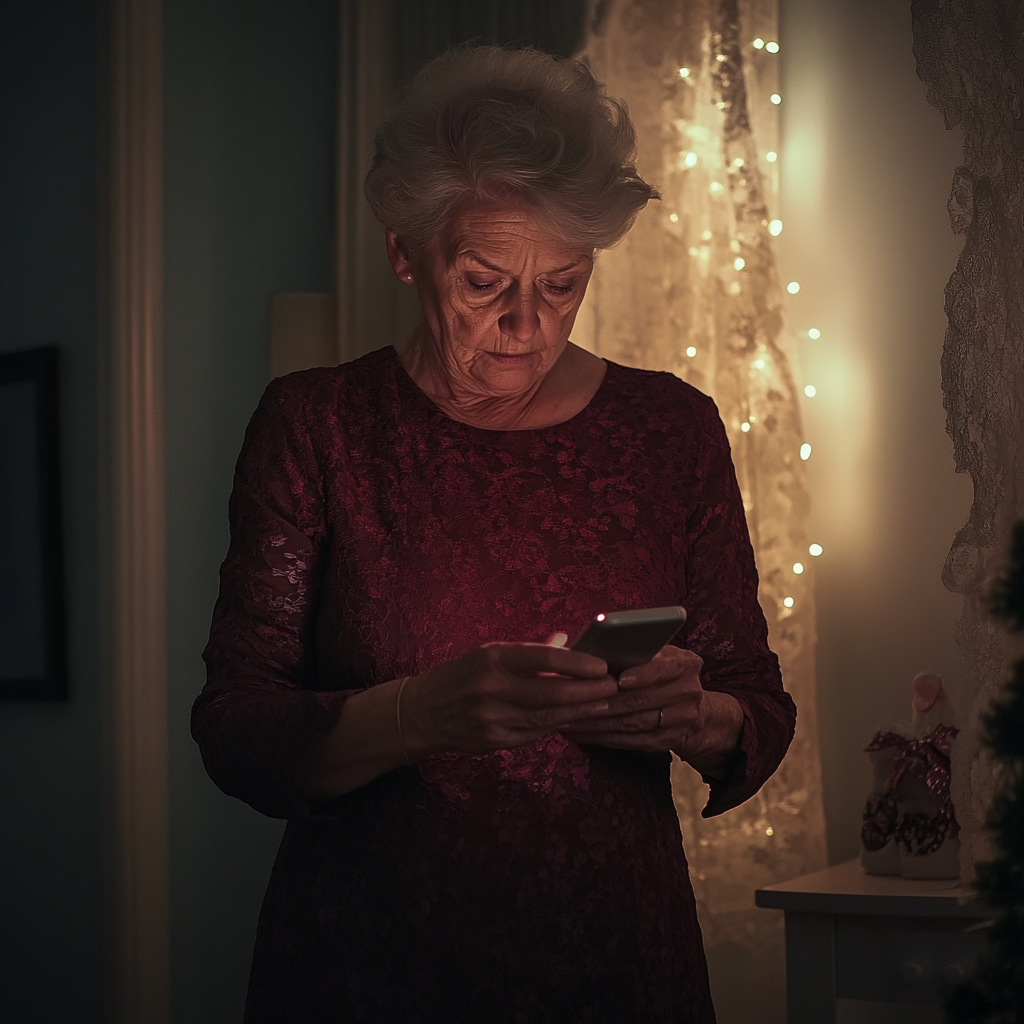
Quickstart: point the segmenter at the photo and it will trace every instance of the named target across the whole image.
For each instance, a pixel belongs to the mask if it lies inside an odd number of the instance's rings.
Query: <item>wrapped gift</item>
[[[959,876],[959,830],[954,813],[950,789],[950,754],[957,732],[952,711],[939,676],[926,672],[914,678],[913,720],[910,724],[881,728],[866,749],[872,764],[872,787],[863,813],[861,863],[867,873],[899,875],[910,878],[954,878]]]

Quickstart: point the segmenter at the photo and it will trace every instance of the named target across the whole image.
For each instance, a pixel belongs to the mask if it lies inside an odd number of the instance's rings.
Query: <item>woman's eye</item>
[[[549,282],[546,286],[548,290],[557,295],[567,295],[574,291],[575,285],[576,284],[558,285]]]
[[[468,283],[473,290],[481,292],[486,292],[494,288],[498,282],[494,281],[486,282],[478,282],[471,279],[467,279]]]

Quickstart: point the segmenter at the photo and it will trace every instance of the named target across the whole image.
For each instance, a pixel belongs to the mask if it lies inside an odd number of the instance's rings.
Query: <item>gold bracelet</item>
[[[411,678],[410,676],[405,676],[399,684],[396,700],[396,723],[398,735],[403,755],[407,764],[411,767],[412,763],[409,757],[404,738],[401,719],[401,701],[404,688]]]

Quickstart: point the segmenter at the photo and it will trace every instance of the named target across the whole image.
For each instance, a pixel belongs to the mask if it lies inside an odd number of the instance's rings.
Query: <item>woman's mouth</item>
[[[518,354],[506,354],[490,352],[491,357],[500,364],[510,366],[519,365],[529,360],[533,353],[529,352]]]

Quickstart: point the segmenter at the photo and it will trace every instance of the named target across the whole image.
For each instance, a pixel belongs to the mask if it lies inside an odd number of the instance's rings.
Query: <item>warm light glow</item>
[[[679,219],[678,214],[673,213],[668,216],[671,223],[677,223]]]
[[[816,389],[814,385],[809,384],[804,387],[804,393],[806,397],[811,398],[815,397],[817,393]]]
[[[754,40],[752,44],[755,49],[763,49],[765,46],[765,41],[759,37]]]
[[[808,337],[813,340],[818,340],[821,336],[821,331],[816,328],[810,328],[808,331]]]
[[[782,100],[781,95],[777,93],[773,93],[770,97],[771,102],[776,105],[781,104]]]
[[[690,346],[686,348],[685,353],[688,357],[692,358],[696,356],[697,350],[695,346]]]
[[[795,281],[792,281],[787,284],[787,292],[792,295],[798,294],[801,288],[799,283]]]
[[[812,451],[812,447],[808,442],[801,445],[799,454],[802,461],[806,461],[809,459]]]
[[[779,52],[780,48],[779,44],[774,41],[768,41],[765,45],[765,49],[770,53],[775,54]]]
[[[754,368],[761,370],[765,369],[766,363],[764,359],[756,359],[753,364]]]
[[[737,257],[733,263],[734,268],[736,271],[740,271],[744,269],[746,265],[745,260],[741,257]]]
[[[778,219],[774,219],[769,222],[768,227],[769,234],[777,238],[782,232],[783,228],[783,222]]]
[[[766,154],[766,158],[767,162],[772,163],[776,162],[778,158],[777,152],[773,151],[768,151]]]
[[[701,237],[703,241],[710,241],[712,238],[712,232],[709,230],[705,230]]]
[[[766,828],[765,832],[766,836],[770,837],[774,835],[773,828],[770,826]]]
[[[823,552],[823,546],[817,543],[814,543],[809,546],[809,553],[814,557],[819,557]]]
[[[720,182],[714,181],[709,186],[711,192],[716,193],[720,193],[724,191],[724,186]]]
[[[793,572],[798,575],[802,574],[804,571],[804,567],[802,563],[796,562],[793,566]]]
[[[743,422],[740,427],[741,432],[745,433],[750,431],[751,427],[750,422]]]
[[[745,162],[743,158],[737,157],[732,161],[731,166],[734,169],[739,169],[745,166]]]
[[[686,67],[679,68],[679,77],[685,79],[690,76],[690,69]]]
[[[792,608],[795,604],[793,597],[787,596],[783,601],[783,605],[787,608]]]
[[[687,168],[692,168],[698,162],[698,158],[695,152],[686,152],[683,158],[683,165]]]

